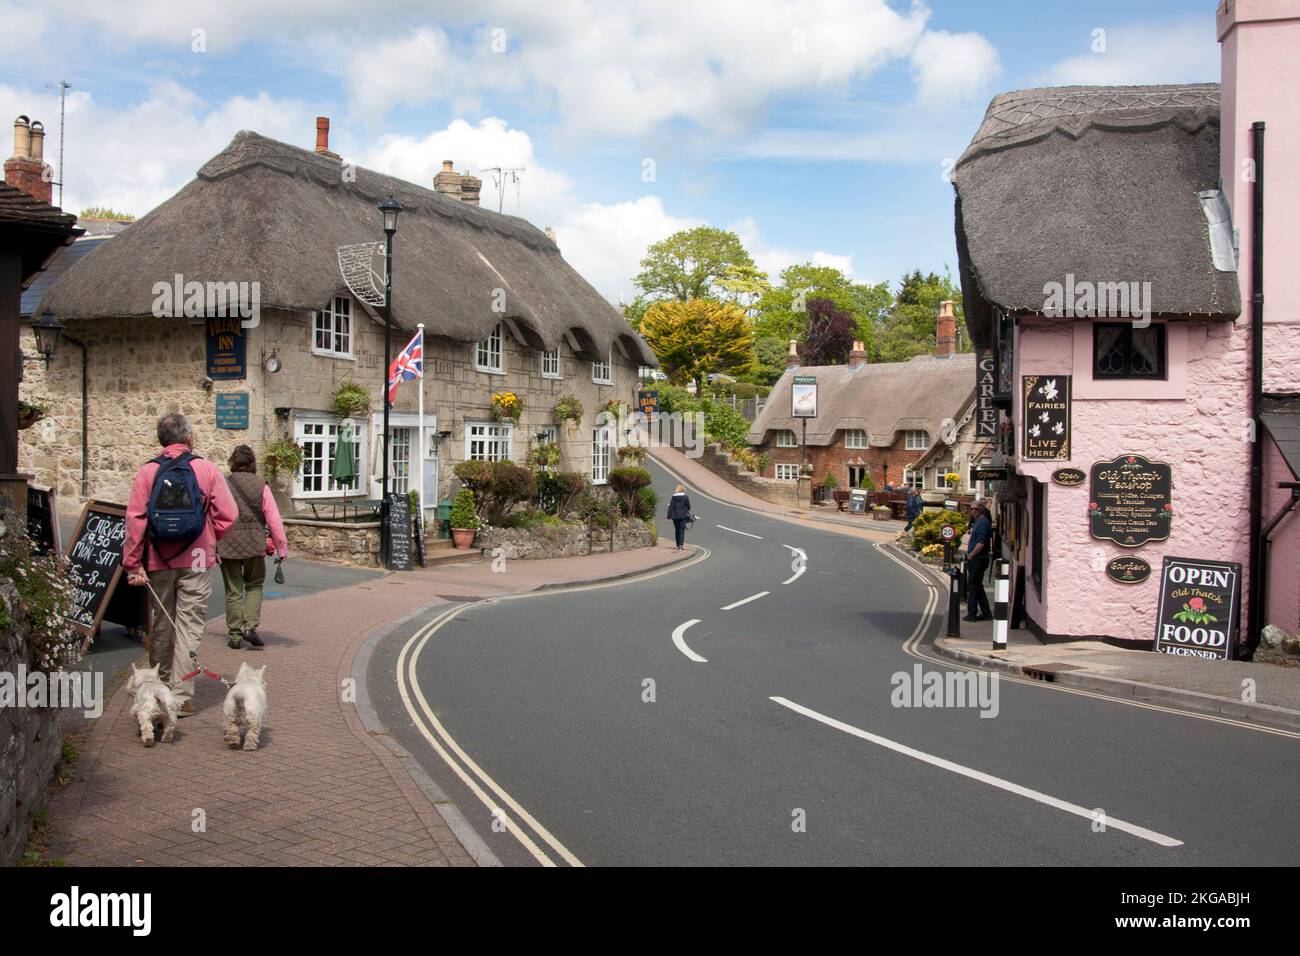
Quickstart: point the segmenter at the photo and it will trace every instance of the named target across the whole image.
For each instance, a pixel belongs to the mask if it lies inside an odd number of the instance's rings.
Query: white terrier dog
[[[250,751],[258,749],[260,733],[267,708],[266,684],[264,674],[266,666],[254,669],[245,662],[241,663],[235,682],[228,692],[223,705],[224,723],[224,739],[231,748],[239,748],[241,729],[244,733],[243,750]]]
[[[126,686],[127,694],[136,698],[129,711],[137,720],[140,734],[145,747],[155,746],[156,725],[161,725],[161,742],[172,742],[180,703],[169,687],[159,679],[159,665],[141,670],[132,662],[132,672]]]

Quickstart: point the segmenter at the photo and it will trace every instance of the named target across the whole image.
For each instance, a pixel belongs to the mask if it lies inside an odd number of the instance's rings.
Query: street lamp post
[[[388,526],[389,462],[389,408],[388,393],[391,356],[391,303],[392,247],[398,216],[403,208],[398,200],[390,196],[377,205],[383,216],[383,226],[385,234],[384,341],[383,379],[381,393],[383,408],[382,438],[381,507],[381,549],[384,565],[388,565],[390,536]]]

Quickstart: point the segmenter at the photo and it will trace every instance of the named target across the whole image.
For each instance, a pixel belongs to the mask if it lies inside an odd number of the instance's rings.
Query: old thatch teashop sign
[[[1071,375],[1052,375],[1048,376],[1022,376],[1022,405],[1022,457],[1026,460],[1068,460],[1070,456],[1070,397]]]
[[[1091,469],[1088,513],[1089,529],[1092,537],[1102,540],[1110,540],[1124,547],[1138,547],[1152,541],[1162,541],[1168,539],[1172,520],[1171,491],[1172,487],[1171,466],[1166,463],[1151,461],[1140,455],[1122,455],[1111,461],[1094,463]]]
[[[1155,644],[1155,649],[1165,654],[1227,660],[1231,655],[1231,642],[1237,626],[1239,588],[1241,573],[1241,564],[1170,557],[1165,557],[1162,572]]]

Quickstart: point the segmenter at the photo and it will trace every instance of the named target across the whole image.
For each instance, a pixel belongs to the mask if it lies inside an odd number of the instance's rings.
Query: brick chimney
[[[941,358],[953,355],[956,351],[956,343],[957,321],[954,313],[952,300],[944,300],[940,305],[940,309],[936,322],[936,356]]]
[[[330,118],[325,116],[317,116],[316,121],[316,139],[315,152],[332,159],[341,160],[339,155],[329,149]]]
[[[442,169],[434,177],[433,184],[436,192],[457,200],[461,200],[461,176],[453,170],[453,162],[445,159],[442,163]]]
[[[855,340],[853,343],[848,362],[850,368],[857,368],[867,364],[868,358],[863,342]]]
[[[36,199],[52,205],[52,177],[46,171],[43,155],[44,127],[39,121],[31,121],[25,116],[19,116],[14,123],[14,153],[4,164],[4,177],[6,184],[20,190]]]
[[[800,366],[800,357],[798,351],[797,340],[789,340],[789,350],[786,359],[786,368],[792,368]]]
[[[481,179],[472,176],[468,174],[462,174],[460,183],[461,201],[469,205],[478,206],[480,203]]]

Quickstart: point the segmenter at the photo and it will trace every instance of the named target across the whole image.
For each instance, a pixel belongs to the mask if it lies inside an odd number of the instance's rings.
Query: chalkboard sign
[[[1100,540],[1110,540],[1124,547],[1138,547],[1152,541],[1162,541],[1168,539],[1172,520],[1172,470],[1170,464],[1153,462],[1140,455],[1122,455],[1110,461],[1094,463],[1090,470],[1089,523],[1091,536]]]
[[[851,513],[862,514],[866,512],[868,500],[866,489],[850,489],[850,509]]]
[[[29,484],[27,488],[27,534],[41,554],[56,554],[62,551],[58,521],[55,491],[49,487]]]
[[[388,544],[387,567],[392,570],[412,570],[412,538],[409,500],[404,493],[389,493],[386,514]]]
[[[122,562],[126,531],[125,507],[91,500],[83,510],[71,540],[67,555],[72,573],[77,584],[73,594],[75,610],[71,621],[89,637],[97,630],[122,575]]]
[[[1237,625],[1241,564],[1235,563],[1168,557],[1163,562],[1155,644],[1155,650],[1170,655],[1225,660],[1232,656],[1232,641]]]

